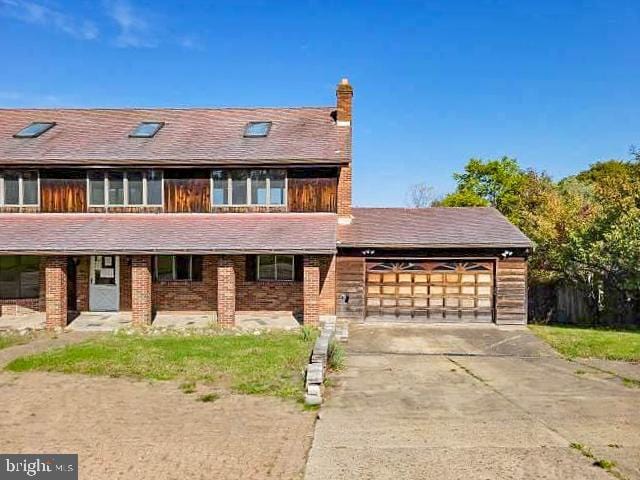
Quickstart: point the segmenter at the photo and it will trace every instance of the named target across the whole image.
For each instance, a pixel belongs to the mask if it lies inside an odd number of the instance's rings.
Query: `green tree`
[[[463,173],[454,173],[454,179],[457,184],[456,191],[444,197],[440,203],[443,206],[493,206],[509,217],[517,203],[521,187],[525,179],[525,174],[516,160],[505,156],[499,159],[485,161],[477,158],[470,159],[465,168]]]

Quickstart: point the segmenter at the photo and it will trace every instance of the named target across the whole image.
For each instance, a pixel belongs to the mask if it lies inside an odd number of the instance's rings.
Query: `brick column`
[[[131,295],[132,323],[137,326],[151,325],[152,319],[152,287],[151,256],[131,256]]]
[[[231,327],[235,326],[236,294],[236,283],[234,263],[232,258],[228,256],[218,256],[217,279],[218,284],[217,293],[217,318],[218,324],[222,327]]]
[[[53,256],[51,257],[45,257],[45,282],[46,326],[47,330],[53,330],[66,327],[67,323],[67,256]]]
[[[320,282],[320,277],[319,258],[316,256],[304,256],[303,290],[304,314],[303,319],[303,324],[308,325],[315,326],[319,324],[319,304]]]

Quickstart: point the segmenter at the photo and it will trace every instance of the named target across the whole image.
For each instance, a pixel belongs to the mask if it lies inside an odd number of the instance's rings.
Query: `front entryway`
[[[98,255],[91,257],[90,278],[89,303],[90,310],[99,312],[110,311],[119,311],[119,257],[111,255]]]
[[[367,280],[366,307],[367,321],[462,322],[491,322],[493,309],[493,266],[492,262],[454,261],[373,261],[367,262],[366,282]]]

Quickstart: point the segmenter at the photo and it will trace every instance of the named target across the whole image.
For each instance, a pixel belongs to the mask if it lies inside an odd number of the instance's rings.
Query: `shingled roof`
[[[525,235],[494,208],[462,207],[458,208],[422,208],[418,209],[396,208],[353,208],[353,220],[350,225],[338,225],[338,246],[343,247],[433,248],[529,248],[533,246],[531,241]]]
[[[0,109],[0,163],[6,166],[32,165],[43,166],[74,165],[156,166],[217,164],[230,165],[297,164],[338,164],[348,162],[350,157],[350,129],[338,126],[334,120],[334,107],[303,108],[143,109]],[[37,138],[13,138],[14,134],[33,122],[56,122],[55,126]],[[165,122],[163,128],[152,138],[130,138],[130,134],[140,122]],[[258,121],[273,122],[268,136],[261,138],[245,138],[243,134],[247,123]]]
[[[95,253],[106,254],[169,254],[190,253],[194,254],[223,253],[308,253],[329,254],[336,251],[336,215],[323,213],[310,214],[282,213],[268,214],[103,214],[0,214],[0,252],[15,254],[59,254],[78,255]]]

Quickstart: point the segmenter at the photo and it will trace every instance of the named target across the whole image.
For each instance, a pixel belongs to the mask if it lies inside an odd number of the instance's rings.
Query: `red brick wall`
[[[219,283],[219,287],[217,291],[217,303],[218,307],[217,314],[218,324],[224,327],[230,327],[235,325],[235,313],[237,309],[236,300],[236,277],[234,257],[226,256],[218,258],[217,269],[217,276]]]
[[[217,257],[212,255],[203,257],[202,274],[202,282],[181,281],[161,282],[154,282],[153,287],[153,306],[156,311],[215,311],[217,307]]]
[[[302,302],[302,282],[274,281],[250,281],[246,280],[246,269],[245,256],[233,256],[236,276],[236,310],[243,311],[291,311],[297,314],[302,314],[303,303]]]
[[[351,208],[352,198],[352,170],[351,165],[340,168],[338,183],[337,202],[337,212],[339,216],[350,216],[352,212]]]
[[[150,325],[152,320],[152,283],[151,256],[146,255],[130,256],[131,264],[131,286],[132,296],[131,300],[132,310],[132,323],[135,325]]]
[[[303,300],[304,308],[303,321],[305,325],[318,325],[319,321],[319,306],[320,284],[320,258],[316,256],[304,256]]]
[[[53,256],[45,258],[46,306],[46,325],[47,329],[53,329],[66,326],[67,322],[67,257],[63,256]]]
[[[319,256],[320,266],[320,287],[319,310],[320,315],[335,315],[336,301],[336,257],[325,255],[323,256]]]
[[[89,290],[90,268],[90,257],[86,256],[78,258],[78,263],[76,269],[76,303],[78,311],[89,311]]]

